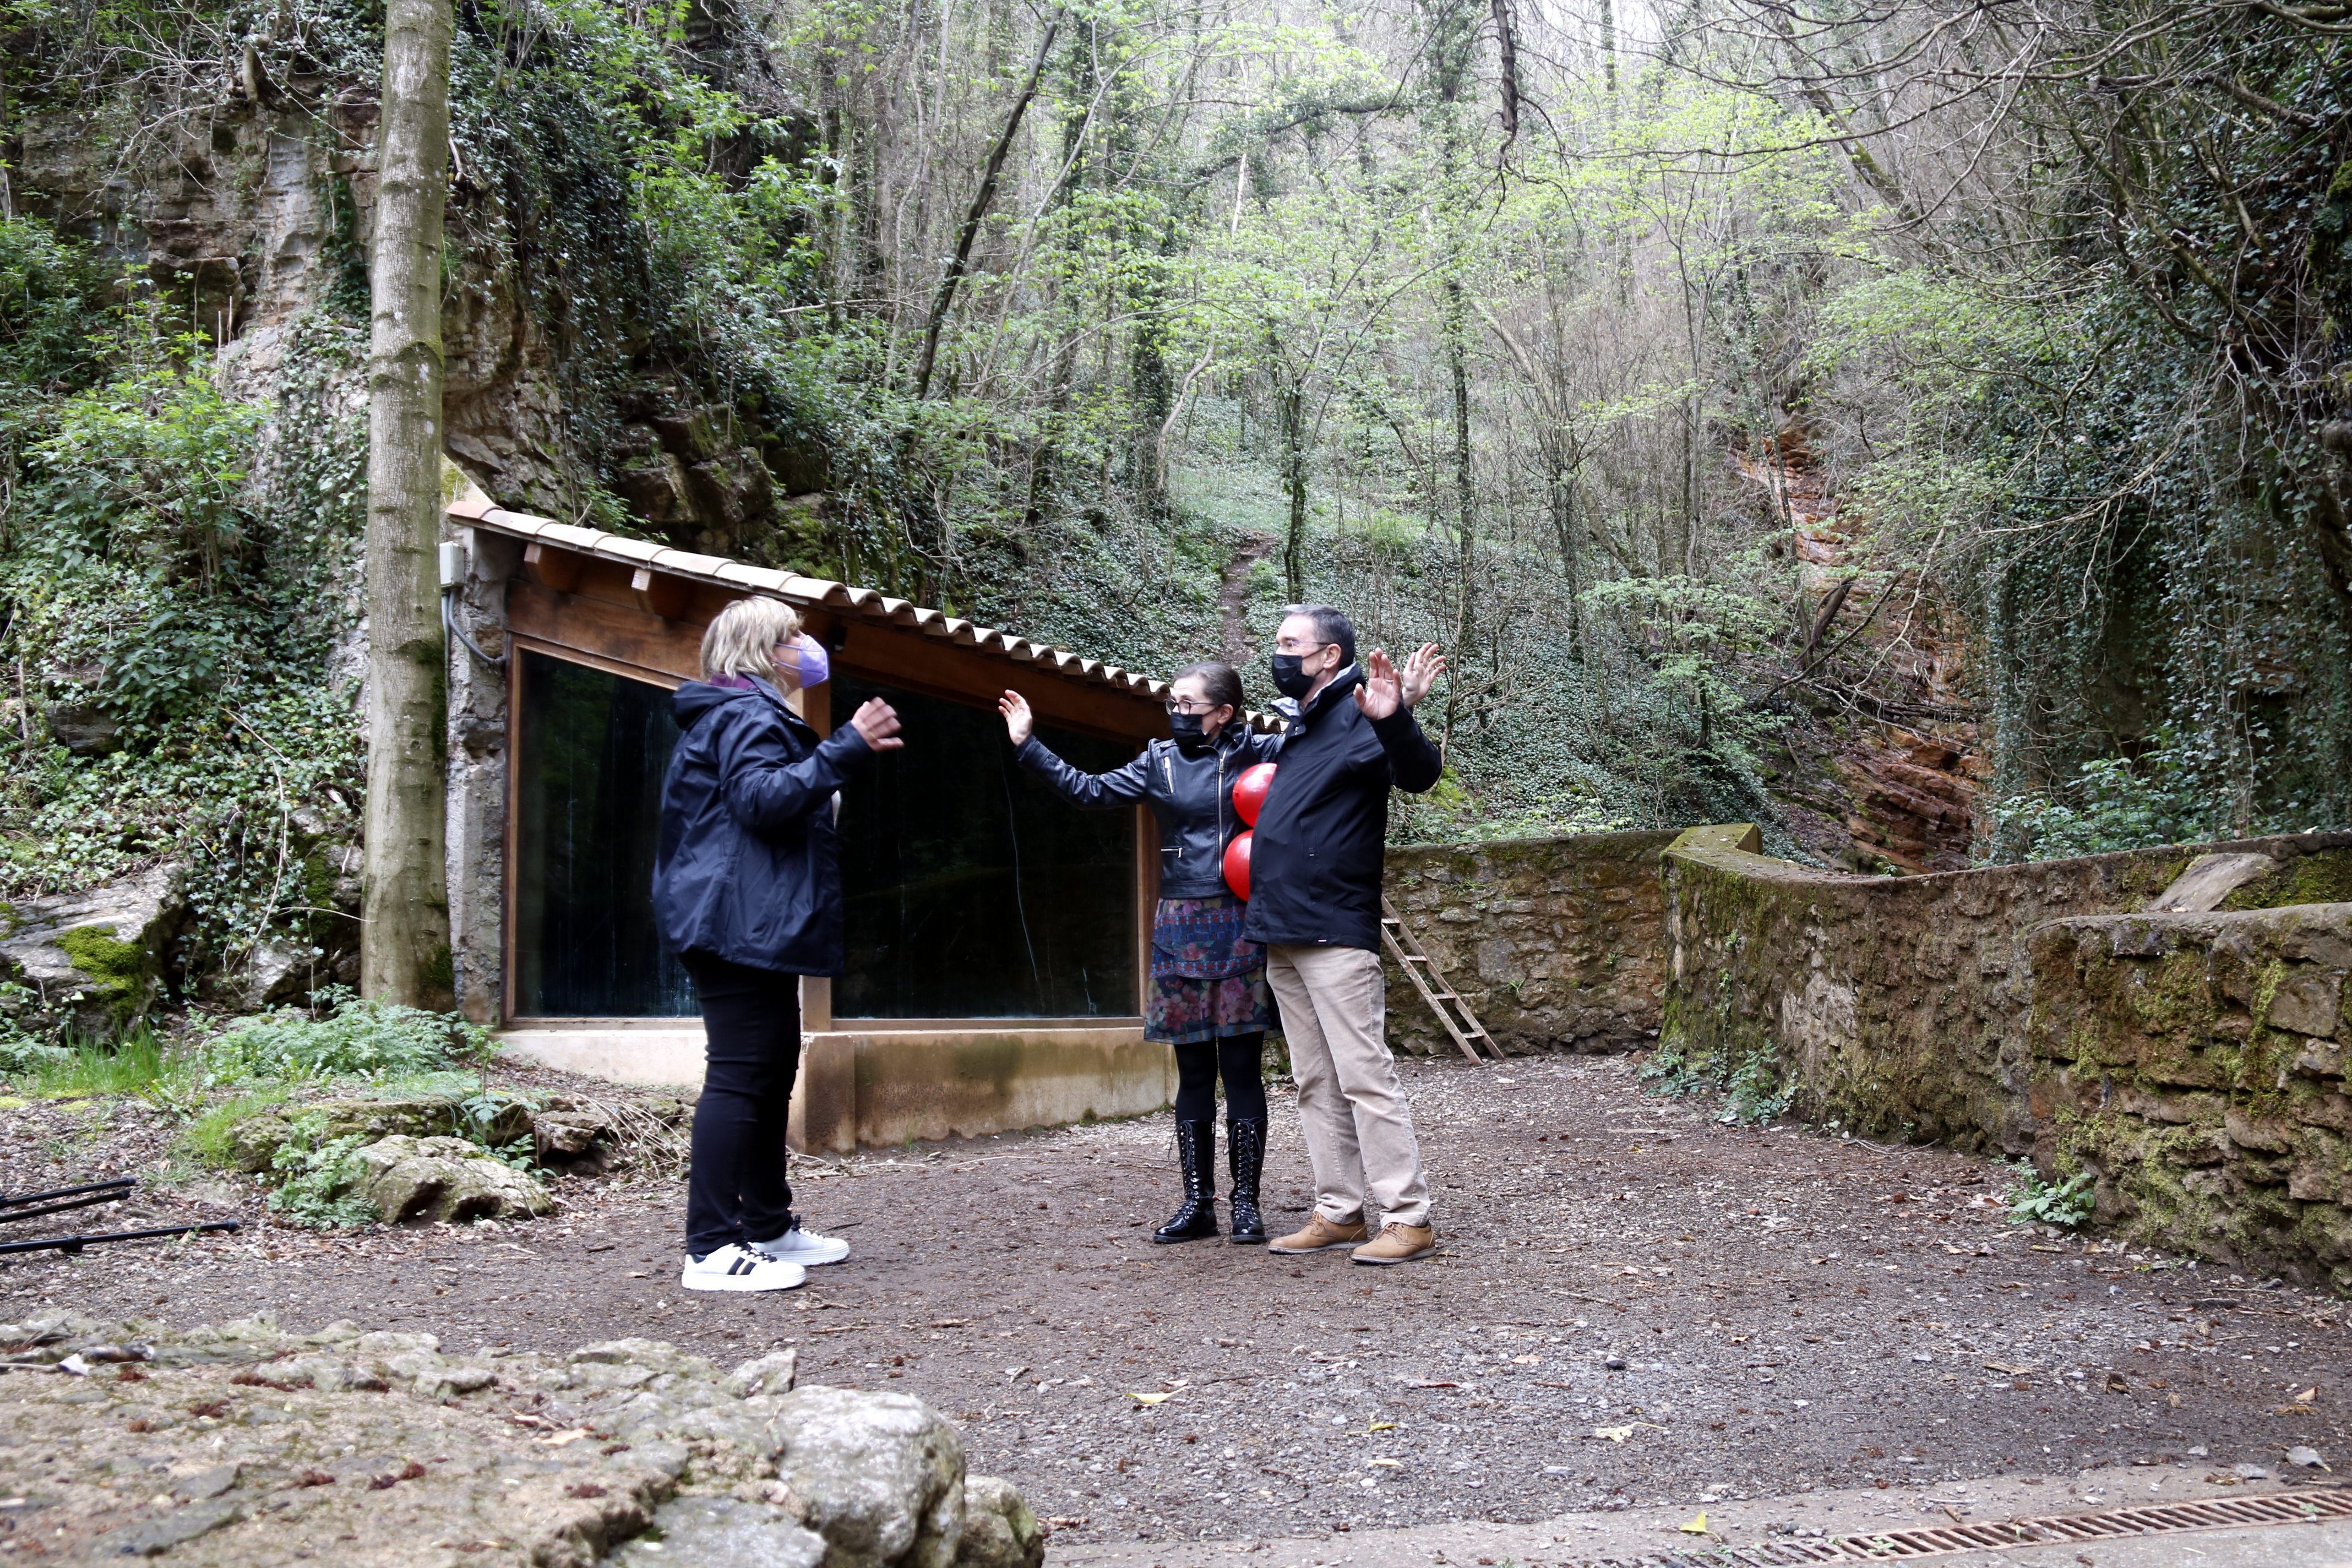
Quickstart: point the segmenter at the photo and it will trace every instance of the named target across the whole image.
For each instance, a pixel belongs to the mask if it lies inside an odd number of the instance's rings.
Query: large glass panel
[[[668,689],[524,650],[518,775],[518,835],[515,898],[516,1012],[522,1016],[654,1016],[691,1015],[696,1009],[689,979],[675,956],[663,951],[652,910],[651,883],[663,777],[677,736]]]
[[[841,869],[846,901],[846,973],[835,986],[834,1011],[838,1017],[922,1018],[1131,1016],[1137,1012],[1134,812],[1080,812],[1066,805],[1018,766],[994,709],[915,695],[841,675],[833,682],[832,713],[842,723],[867,697],[886,697],[904,718],[906,745],[857,773],[846,789],[841,824]],[[1133,756],[1136,746],[1041,729],[1040,739],[1074,764],[1094,772],[1115,768]]]

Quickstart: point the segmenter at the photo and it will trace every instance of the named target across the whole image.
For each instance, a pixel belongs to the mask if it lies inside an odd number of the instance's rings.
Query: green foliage
[[[26,219],[0,226],[0,281],[16,305],[0,346],[0,484],[14,493],[0,536],[5,640],[30,701],[101,713],[120,724],[120,745],[101,754],[74,757],[29,721],[0,730],[0,886],[20,895],[85,887],[165,860],[183,861],[197,925],[173,968],[225,979],[264,942],[315,948],[345,934],[326,847],[354,833],[361,768],[352,693],[327,678],[327,662],[346,611],[357,516],[359,429],[331,387],[352,365],[353,334],[314,314],[290,323],[273,403],[236,403],[224,395],[208,348],[173,332],[154,302],[107,303],[98,268],[79,247]]]
[[[133,1096],[177,1102],[194,1089],[195,1075],[187,1058],[144,1027],[134,1029],[118,1042],[89,1041],[60,1043],[40,1039],[12,1028],[0,1030],[0,1075],[20,1092],[42,1098]]]
[[[253,1117],[286,1102],[290,1091],[284,1086],[272,1086],[242,1091],[215,1104],[194,1117],[181,1136],[183,1144],[203,1163],[216,1168],[226,1168],[235,1163],[235,1132],[239,1126]]]
[[[245,549],[250,524],[247,472],[263,410],[226,400],[210,378],[199,347],[184,345],[131,367],[130,374],[68,398],[54,409],[55,432],[27,449],[37,480],[24,522],[56,573],[99,562],[130,563],[166,579],[193,576],[201,593],[214,589],[226,563]],[[207,645],[198,626],[165,626],[109,664],[108,688],[128,718],[143,719],[178,709],[224,673],[226,650]]]
[[[1986,808],[1987,827],[1994,842],[2015,847],[2026,858],[2049,859],[2228,837],[2231,803],[2228,794],[2217,790],[2197,757],[2168,731],[2158,731],[2158,743],[2136,761],[2106,757],[2082,763],[2074,780],[2057,795],[2016,795],[2000,800]]]
[[[2012,1223],[2038,1223],[2074,1229],[2089,1221],[2095,1206],[2095,1175],[2083,1171],[2059,1183],[2046,1182],[2031,1164],[2021,1163],[2013,1168],[2012,1179],[2004,1194]]]
[[[1653,1052],[1639,1071],[1640,1079],[1668,1098],[1685,1098],[1695,1094],[1719,1091],[1722,1097],[1718,1121],[1727,1125],[1759,1125],[1785,1115],[1793,1100],[1794,1081],[1784,1081],[1777,1054],[1768,1047],[1757,1047],[1734,1058],[1725,1052],[1689,1057],[1676,1045],[1668,1044]]]
[[[291,1082],[338,1078],[387,1079],[432,1073],[487,1057],[495,1047],[487,1031],[454,1013],[437,1014],[344,994],[321,998],[332,1010],[323,1018],[290,1009],[239,1022],[205,1042],[200,1050],[208,1079],[215,1083]]]
[[[292,1224],[320,1229],[354,1226],[380,1222],[383,1215],[374,1202],[354,1189],[367,1172],[355,1152],[368,1141],[357,1133],[327,1139],[325,1117],[315,1112],[292,1119],[291,1135],[272,1158],[272,1173],[279,1184],[267,1198],[267,1205]]]

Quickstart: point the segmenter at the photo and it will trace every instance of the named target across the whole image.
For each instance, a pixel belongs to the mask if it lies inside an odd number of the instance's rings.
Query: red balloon
[[[1235,810],[1244,824],[1254,827],[1258,818],[1276,772],[1276,763],[1262,763],[1245,769],[1236,779],[1233,788],[1233,800]]]
[[[1254,834],[1245,830],[1229,844],[1223,858],[1223,874],[1228,885],[1236,895],[1245,901],[1249,897],[1249,872]]]

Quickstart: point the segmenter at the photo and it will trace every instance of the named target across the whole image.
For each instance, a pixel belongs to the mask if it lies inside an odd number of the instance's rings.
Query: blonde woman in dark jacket
[[[678,952],[692,979],[707,1037],[707,1070],[692,1128],[684,1289],[767,1292],[800,1286],[807,1266],[842,1261],[848,1244],[803,1229],[793,1213],[786,1173],[786,1117],[800,1054],[799,977],[835,974],[842,968],[843,912],[830,803],[849,772],[878,752],[900,747],[898,715],[879,699],[865,702],[845,726],[823,740],[789,708],[784,689],[825,679],[824,649],[801,633],[797,612],[779,600],[752,596],[730,605],[709,626],[701,649],[702,680],[682,684],[673,701],[681,733],[665,780],[652,896],[665,944]]]

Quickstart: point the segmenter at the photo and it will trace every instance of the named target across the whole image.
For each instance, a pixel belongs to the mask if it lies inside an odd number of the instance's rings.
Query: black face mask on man
[[[1196,752],[1208,749],[1213,741],[1204,729],[1204,715],[1179,710],[1170,712],[1169,719],[1172,738],[1180,749],[1189,752]]]
[[[1316,678],[1304,670],[1304,655],[1276,653],[1271,657],[1271,679],[1277,691],[1283,695],[1297,700],[1304,700],[1314,686]]]

